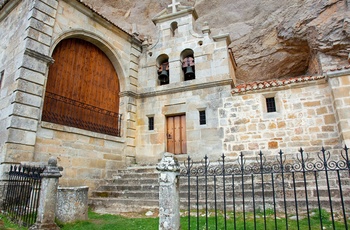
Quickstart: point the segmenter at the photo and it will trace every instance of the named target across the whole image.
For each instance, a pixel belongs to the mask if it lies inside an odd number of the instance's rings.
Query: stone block
[[[14,93],[14,97],[15,97],[14,101],[19,103],[35,107],[39,107],[41,106],[42,98],[38,96],[31,94],[26,93],[24,92],[18,91]]]
[[[322,126],[322,132],[334,132],[334,128],[335,130],[334,126]]]
[[[46,45],[37,40],[30,37],[27,37],[26,40],[26,46],[29,47],[30,47],[30,49],[42,54],[47,55],[49,55],[50,50],[50,46],[48,45]]]
[[[314,126],[316,127],[309,127],[309,132],[312,133],[316,133],[320,132],[320,127],[318,126]]]
[[[333,92],[334,98],[345,98],[350,96],[350,86],[346,87],[342,87],[334,89]]]
[[[50,46],[51,44],[51,37],[34,29],[30,28],[28,31],[27,35],[33,40],[43,44],[47,46]],[[30,47],[30,49],[34,50],[33,47]]]
[[[76,221],[81,220],[87,220],[88,216],[88,191],[89,187],[85,186],[79,187],[59,187],[57,193],[57,197],[56,216],[59,221],[64,223]]]
[[[271,149],[278,149],[279,147],[278,142],[274,141],[270,141],[269,143],[268,141],[268,148]]]
[[[23,61],[21,64],[22,66],[17,66],[20,67],[24,67],[30,70],[41,73],[41,74],[45,74],[47,69],[47,63],[43,62],[45,61],[40,61],[37,59],[33,57],[26,55],[24,55],[23,60]],[[39,50],[35,50],[37,51],[41,53]],[[45,50],[44,51],[45,53]]]
[[[103,157],[103,159],[107,160],[120,161],[122,160],[122,156],[119,154],[104,154]]]
[[[11,114],[16,115],[26,117],[38,120],[40,115],[40,109],[38,109],[38,108],[26,105],[17,103],[14,103],[13,106],[13,113]]]
[[[328,112],[327,107],[323,107],[316,109],[316,111],[317,115],[322,115]]]
[[[92,159],[94,160],[90,161],[88,167],[91,168],[95,168],[104,169],[106,166],[106,160],[100,159]]]
[[[324,123],[327,125],[331,124],[335,124],[336,122],[335,118],[333,114],[328,114],[330,115],[325,115],[324,118]],[[349,117],[350,119],[350,116]]]
[[[341,108],[337,110],[338,114],[339,120],[348,119],[350,119],[350,112],[349,114],[350,107],[344,107],[346,108]]]
[[[306,107],[316,107],[321,105],[321,102],[319,101],[307,101],[309,102],[305,102],[302,104]]]
[[[9,131],[8,142],[16,143],[20,144],[29,145],[34,145],[35,143],[36,137],[36,133],[31,131],[21,130],[19,129],[9,128]]]
[[[52,36],[53,32],[53,28],[50,26],[41,21],[38,20],[34,18],[31,18],[30,23],[30,25],[29,26],[36,30],[41,31],[41,32],[50,36]],[[52,14],[55,10],[51,8],[52,9],[52,13],[51,11]]]
[[[78,170],[77,168],[77,173],[78,177],[86,180],[87,178],[92,179],[97,179],[101,178],[102,174],[102,170],[100,169],[95,169],[97,168],[92,169],[88,168],[79,168]],[[85,182],[83,181],[81,181],[80,184],[81,185],[85,184]]]
[[[37,10],[33,10],[32,17],[36,18],[37,20],[41,21],[50,26],[53,26],[55,22],[55,20],[52,16],[48,15],[41,11]]]
[[[38,120],[34,119],[27,118],[16,116],[11,116],[10,121],[10,126],[8,127],[15,128],[31,131],[35,131],[34,132],[37,130]]]
[[[45,13],[45,14],[49,15],[53,18],[55,18],[57,6],[58,6],[58,1],[56,0],[39,0],[41,1],[36,1],[35,8],[36,9],[40,11]]]
[[[29,145],[17,143],[8,143],[3,146],[3,150],[6,150],[7,153],[2,160],[5,161],[10,162],[33,161],[34,146],[33,145]]]
[[[17,86],[18,90],[28,93],[40,96],[42,96],[43,92],[43,87],[42,85],[38,85],[34,83],[27,81],[23,79],[18,79],[17,82],[18,83]]]
[[[21,79],[25,80],[27,82],[31,82],[35,83],[39,85],[44,85],[45,79],[45,75],[41,73],[36,72],[29,69],[24,68],[20,68],[19,77]],[[42,90],[41,91],[42,93]]]

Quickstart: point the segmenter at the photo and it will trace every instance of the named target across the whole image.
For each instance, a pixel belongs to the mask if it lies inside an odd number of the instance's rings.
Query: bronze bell
[[[182,68],[184,72],[184,79],[185,81],[195,79],[195,69],[194,58],[190,56],[185,58],[184,59],[182,64]]]
[[[169,76],[168,72],[169,68],[169,63],[167,62],[165,62],[161,64],[158,70],[158,78],[161,84],[168,84],[169,82]]]
[[[194,79],[195,77],[195,75],[192,67],[191,66],[187,66],[185,72],[185,78],[188,79]]]
[[[169,81],[169,77],[167,72],[164,68],[159,75],[158,78],[161,83],[165,83]]]

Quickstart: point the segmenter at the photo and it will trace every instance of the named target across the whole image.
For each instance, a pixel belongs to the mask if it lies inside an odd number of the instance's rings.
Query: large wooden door
[[[119,135],[118,125],[119,115],[119,83],[117,74],[111,62],[101,49],[91,43],[80,39],[70,38],[62,41],[58,44],[53,53],[55,63],[50,67],[48,77],[46,88],[42,120],[60,124],[112,135]]]
[[[186,119],[185,115],[181,115],[177,116],[167,117],[167,152],[173,153],[176,154],[183,154],[187,153],[186,142]]]

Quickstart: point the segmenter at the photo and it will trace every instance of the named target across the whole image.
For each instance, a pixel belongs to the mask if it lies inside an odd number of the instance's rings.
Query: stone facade
[[[167,150],[166,117],[181,114],[186,114],[186,142],[188,154],[195,155],[201,153],[220,154],[222,150],[222,143],[223,133],[218,128],[217,109],[223,102],[223,98],[229,97],[231,93],[231,85],[235,82],[234,71],[234,61],[230,58],[228,50],[229,38],[227,34],[211,37],[209,27],[204,26],[201,34],[194,32],[193,23],[198,16],[193,8],[186,8],[174,13],[163,11],[156,16],[153,20],[159,31],[158,39],[152,44],[147,44],[140,60],[141,67],[139,74],[144,77],[140,78],[137,124],[137,139],[136,156],[137,161],[145,163],[158,161]],[[182,54],[188,50],[193,51],[195,66],[195,79],[186,81],[181,66],[183,59]],[[167,55],[169,59],[169,84],[160,85],[157,76],[157,60],[162,55]],[[205,109],[207,121],[205,125],[200,125],[198,112]],[[154,130],[148,130],[148,116],[154,116]],[[173,31],[172,26],[175,22],[177,29]]]
[[[348,67],[330,71],[321,76],[294,78],[288,81],[261,82],[239,85],[235,77],[235,61],[229,48],[230,40],[227,34],[212,35],[207,24],[203,23],[199,32],[194,29],[194,22],[198,17],[194,8],[178,6],[171,12],[165,9],[152,19],[158,30],[157,40],[139,39],[136,29],[132,34],[118,27],[92,8],[81,1],[55,0],[12,0],[0,6],[0,29],[5,32],[0,34],[0,71],[3,75],[0,92],[0,140],[1,162],[45,161],[52,156],[57,157],[59,165],[65,168],[59,184],[66,186],[89,186],[91,191],[115,175],[117,170],[133,163],[154,165],[167,150],[167,118],[178,115],[185,115],[186,131],[186,154],[179,155],[180,159],[189,155],[194,159],[201,159],[205,154],[215,156],[224,153],[235,157],[241,151],[247,151],[254,156],[259,149],[272,154],[280,148],[291,153],[301,146],[308,151],[317,151],[322,146],[333,148],[350,141],[349,115],[345,112],[350,107],[349,98],[350,73]],[[65,38],[79,38],[91,42],[103,51],[111,61],[119,78],[120,88],[120,99],[119,112],[122,116],[122,133],[121,138],[42,121],[41,117],[48,73],[54,61],[51,57],[56,46]],[[193,56],[195,65],[195,79],[186,80],[182,68],[183,61],[189,54]],[[169,84],[160,84],[157,72],[161,61],[165,56],[169,64]],[[277,112],[267,114],[265,100],[266,96],[276,98]],[[200,124],[199,111],[205,111],[206,124]],[[154,129],[149,131],[149,117],[154,117]],[[1,171],[1,179],[7,175]]]
[[[310,82],[296,82],[283,86],[270,87],[265,89],[251,90],[235,93],[224,101],[223,107],[219,109],[220,122],[220,126],[223,130],[224,136],[224,153],[231,155],[238,156],[241,151],[249,152],[249,154],[257,154],[261,150],[267,153],[276,153],[281,149],[290,153],[296,152],[301,146],[307,151],[319,151],[321,146],[328,148],[339,147],[340,141],[340,137],[335,115],[335,108],[333,107],[332,90],[326,81],[325,77],[321,77]],[[275,97],[276,103],[277,111],[272,113],[267,113],[265,99],[268,97]]]

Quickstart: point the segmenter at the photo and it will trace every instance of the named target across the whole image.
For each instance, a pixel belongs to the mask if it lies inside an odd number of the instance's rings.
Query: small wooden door
[[[186,142],[186,119],[185,115],[181,115],[177,116],[167,117],[167,152],[173,153],[176,154],[183,154],[187,153]]]

